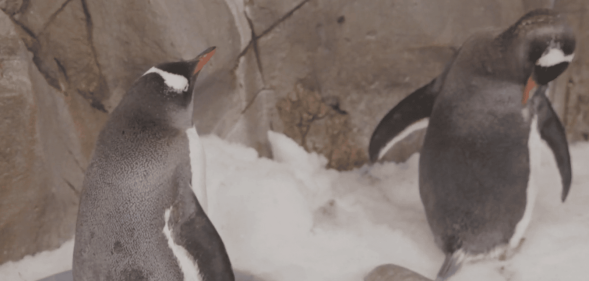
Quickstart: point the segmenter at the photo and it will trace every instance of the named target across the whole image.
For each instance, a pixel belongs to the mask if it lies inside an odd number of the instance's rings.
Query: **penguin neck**
[[[192,126],[193,100],[192,95],[184,94],[175,94],[171,97],[161,93],[165,89],[152,86],[162,86],[157,83],[146,83],[146,85],[140,85],[129,90],[121,102],[123,110],[117,113],[125,116],[124,119],[136,124],[143,123],[157,124],[161,127],[169,127],[180,131],[184,131]]]
[[[529,62],[527,53],[529,46],[522,40],[507,40],[502,36],[498,36],[498,37],[485,46],[488,60],[488,68],[492,69],[492,72],[495,77],[499,77],[501,80],[513,82],[519,84],[525,85],[533,70],[533,64]]]

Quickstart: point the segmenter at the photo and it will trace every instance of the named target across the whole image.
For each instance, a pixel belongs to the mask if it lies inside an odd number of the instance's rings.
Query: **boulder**
[[[565,126],[569,141],[585,141],[589,140],[589,91],[586,90],[589,88],[589,49],[586,47],[589,43],[589,22],[582,19],[589,17],[589,2],[580,0],[572,1],[555,1],[554,8],[565,16],[571,26],[575,31],[577,42],[575,53],[575,57],[568,70],[554,82],[551,88],[552,92],[550,96],[556,110]]]
[[[403,267],[397,265],[391,264],[385,264],[377,267],[370,272],[364,279],[364,281],[431,281],[431,280],[417,273]]]
[[[0,83],[0,175],[0,263],[21,258],[26,255],[57,247],[73,234],[80,190],[87,157],[83,154],[78,129],[87,130],[80,121],[75,122],[68,107],[68,97],[51,87],[36,67],[30,54],[20,37],[14,24],[6,14],[0,11]],[[92,116],[83,114],[87,118]]]

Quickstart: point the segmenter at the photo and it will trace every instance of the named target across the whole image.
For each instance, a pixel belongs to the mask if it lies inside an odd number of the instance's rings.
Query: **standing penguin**
[[[429,224],[437,244],[447,256],[435,280],[445,280],[456,272],[465,260],[509,254],[519,245],[530,219],[536,193],[531,165],[538,165],[538,148],[534,148],[541,139],[545,140],[553,151],[561,176],[563,188],[561,199],[563,203],[569,191],[571,180],[570,158],[564,129],[545,94],[548,84],[563,72],[572,60],[575,47],[575,36],[561,17],[551,10],[539,9],[527,14],[500,35],[482,34],[467,40],[441,75],[403,100],[386,115],[376,128],[370,141],[369,154],[372,161],[380,159],[392,145],[412,129],[428,127],[420,156],[419,171],[420,194]]]
[[[150,69],[133,84],[112,114],[99,136],[93,156],[85,175],[76,229],[73,268],[74,280],[234,280],[231,264],[222,241],[197,199],[193,190],[204,190],[204,158],[193,123],[193,90],[196,79],[200,71],[215,52],[215,48],[211,47],[192,60],[162,64]]]

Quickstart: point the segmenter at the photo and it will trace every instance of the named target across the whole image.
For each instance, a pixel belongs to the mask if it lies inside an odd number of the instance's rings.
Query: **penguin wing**
[[[412,132],[419,129],[426,128],[437,96],[441,89],[444,80],[449,68],[448,66],[444,72],[428,84],[418,89],[405,98],[386,114],[377,126],[372,135],[369,145],[369,155],[371,162],[375,162],[384,156],[387,151],[396,143],[407,136]]]
[[[560,173],[563,187],[561,198],[564,203],[570,189],[572,174],[568,144],[564,127],[552,107],[550,102],[544,93],[546,89],[545,87],[540,87],[535,94],[539,100],[536,110],[538,115],[538,125],[541,138],[547,142],[553,153]]]
[[[174,234],[173,240],[185,249],[196,262],[199,274],[202,276],[202,280],[234,281],[234,276],[230,261],[222,240],[220,236],[199,203],[189,184],[187,182],[184,186],[180,186],[178,196],[173,206],[174,218],[170,223]]]

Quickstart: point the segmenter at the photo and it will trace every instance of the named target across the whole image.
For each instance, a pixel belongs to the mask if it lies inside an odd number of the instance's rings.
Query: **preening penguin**
[[[575,35],[560,16],[551,10],[541,9],[529,13],[501,34],[480,34],[466,41],[443,73],[427,85],[417,90],[399,103],[383,118],[375,130],[370,141],[369,154],[372,161],[378,160],[411,127],[428,127],[420,156],[419,171],[420,194],[429,224],[437,244],[447,256],[436,280],[445,280],[458,270],[463,261],[481,257],[493,256],[510,252],[518,246],[531,217],[535,194],[531,165],[538,163],[536,143],[542,138],[553,151],[562,179],[562,202],[566,199],[571,183],[570,157],[564,129],[545,94],[548,84],[563,72],[572,60],[575,47]]]
[[[74,280],[234,280],[232,268],[223,243],[192,189],[204,191],[204,158],[192,120],[194,84],[200,71],[215,52],[212,46],[192,60],[161,64],[150,69],[132,85],[110,117],[99,136],[93,156],[85,175],[76,229],[73,270]],[[205,200],[205,195],[201,192],[199,199]]]

